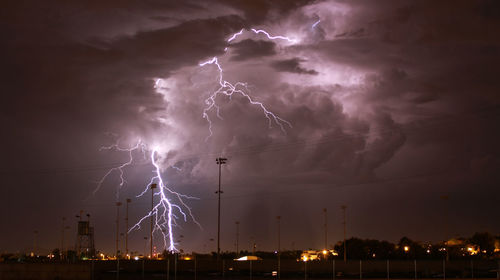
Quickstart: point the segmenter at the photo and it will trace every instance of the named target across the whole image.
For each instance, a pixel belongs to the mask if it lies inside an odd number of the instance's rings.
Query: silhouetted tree
[[[470,243],[479,247],[481,254],[485,254],[487,256],[492,256],[494,252],[495,246],[495,240],[493,236],[487,232],[476,232],[469,240]]]
[[[52,250],[51,254],[54,256],[53,259],[54,261],[58,261],[61,260],[60,251],[57,247],[56,249]]]

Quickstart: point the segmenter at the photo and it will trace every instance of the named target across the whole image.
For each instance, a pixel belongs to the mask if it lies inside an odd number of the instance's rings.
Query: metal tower
[[[91,227],[89,221],[78,221],[78,225],[76,250],[78,258],[91,258],[95,257],[94,229],[95,228]]]

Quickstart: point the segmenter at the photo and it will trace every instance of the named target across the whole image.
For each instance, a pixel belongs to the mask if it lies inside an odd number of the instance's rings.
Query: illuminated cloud
[[[303,60],[298,58],[294,58],[290,59],[277,61],[271,63],[271,66],[278,71],[285,72],[295,73],[300,74],[317,75],[318,73],[317,71],[313,70],[309,70],[302,67],[300,67],[300,63],[305,60]]]
[[[213,192],[217,181],[215,157],[223,155],[229,159],[223,170],[225,232],[236,219],[249,229],[263,229],[252,234],[263,243],[263,248],[271,248],[272,217],[278,215],[301,222],[302,227],[315,229],[318,222],[315,208],[336,208],[347,202],[353,214],[352,234],[360,236],[386,239],[399,238],[408,228],[384,221],[414,218],[421,240],[437,238],[427,224],[439,225],[440,221],[418,220],[441,209],[433,199],[443,193],[455,193],[457,203],[470,197],[489,202],[498,195],[496,166],[498,162],[498,84],[496,60],[499,42],[495,32],[499,25],[496,1],[456,2],[451,8],[448,2],[398,1],[229,1],[197,1],[170,2],[126,1],[118,7],[102,3],[83,5],[54,1],[33,3],[29,6],[13,3],[6,4],[6,24],[2,25],[2,95],[1,125],[6,133],[2,140],[5,151],[2,169],[6,171],[0,211],[9,213],[19,205],[33,205],[37,210],[48,204],[47,212],[19,209],[19,216],[35,212],[54,218],[64,212],[68,217],[81,208],[91,211],[100,230],[105,232],[112,221],[105,206],[114,201],[119,178],[110,178],[101,188],[98,196],[87,199],[109,167],[128,160],[128,154],[99,151],[99,147],[119,143],[130,148],[140,139],[159,151],[158,162],[166,180],[174,190],[202,198],[192,204],[194,214],[206,230],[200,233],[196,225],[186,224],[179,232],[196,232],[186,235],[186,250],[199,250],[214,234]],[[261,109],[240,95],[217,95],[220,119],[214,110],[209,112],[213,134],[207,141],[209,130],[203,114],[207,98],[221,86],[216,65],[200,67],[200,63],[217,57],[224,70],[224,79],[231,83],[244,82],[246,92],[293,126],[282,131],[274,122],[271,128]],[[152,166],[137,157],[137,162],[126,170],[130,176],[120,191],[120,200],[143,190],[144,179],[152,174]],[[32,225],[20,225],[16,219],[7,221],[1,247],[7,243],[21,249],[31,237],[27,235],[17,240],[17,232],[32,232]],[[485,211],[487,203],[480,203],[469,214],[459,207],[453,208],[470,224],[481,225],[472,218]],[[268,30],[270,34],[287,36],[293,40],[270,40],[265,34],[252,32],[252,28]],[[300,241],[306,232],[299,230],[288,242],[295,240],[298,246],[316,246]],[[382,230],[370,228],[371,219],[364,212],[379,218]],[[140,218],[148,202],[138,201],[134,218]],[[103,234],[99,244],[112,244],[110,235]],[[19,176],[19,170],[33,170],[30,176]],[[241,29],[243,33],[232,41],[226,41]],[[485,220],[483,224],[499,229],[498,225]],[[394,205],[394,213],[379,205]],[[134,240],[134,246],[141,248],[143,240]],[[19,185],[19,178],[23,178],[23,188],[10,188]],[[415,207],[423,203],[429,206],[425,210]],[[9,198],[23,196],[30,194],[25,200]],[[469,230],[456,226],[457,233]],[[231,248],[230,239],[222,248]],[[52,218],[50,227],[57,226]]]

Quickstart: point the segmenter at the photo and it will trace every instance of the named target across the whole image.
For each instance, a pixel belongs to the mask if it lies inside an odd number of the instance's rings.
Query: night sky
[[[136,198],[149,183],[154,167],[148,157],[154,148],[158,151],[154,160],[160,165],[163,179],[173,190],[199,199],[184,199],[201,227],[188,217],[185,223],[179,212],[174,237],[183,251],[216,251],[217,223],[217,197],[218,167],[214,158],[221,156],[229,159],[222,169],[222,189],[221,250],[234,250],[236,221],[240,221],[240,249],[249,249],[255,240],[258,250],[275,250],[277,241],[277,216],[281,216],[282,249],[323,248],[323,207],[328,209],[328,244],[334,244],[343,238],[341,205],[347,205],[347,236],[395,241],[405,235],[414,240],[437,242],[452,236],[471,236],[476,230],[500,234],[500,78],[500,6],[498,1],[301,1],[231,0],[209,1],[6,1],[0,12],[0,59],[1,125],[0,252],[30,252],[36,229],[41,253],[60,247],[62,217],[67,217],[66,246],[75,244],[78,211],[90,212],[98,250],[114,251],[116,203],[130,197],[130,225],[149,213],[151,193]],[[203,115],[207,100],[220,86],[217,65],[198,66],[216,56],[223,69],[223,79],[233,84],[243,81],[248,86],[239,88],[286,122],[269,122],[262,108],[236,92],[231,98],[220,93],[214,100],[219,107],[220,119],[214,106]],[[123,169],[126,182],[120,187],[119,171],[113,171],[97,189],[99,180],[112,168],[129,161],[129,153],[115,149],[100,149],[116,144],[121,150],[136,145],[141,140],[146,152],[134,151],[132,164]],[[130,232],[130,250],[144,252],[144,237],[149,235],[149,221],[139,230]],[[251,32],[252,28],[265,30],[274,36],[285,36],[292,40],[270,39],[264,34]],[[228,43],[229,37],[243,29],[242,34]],[[155,243],[161,246],[161,237],[157,233]],[[121,226],[125,231],[122,205]]]

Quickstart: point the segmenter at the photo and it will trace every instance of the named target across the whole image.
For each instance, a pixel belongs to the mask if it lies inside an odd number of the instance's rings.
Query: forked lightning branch
[[[186,222],[190,220],[201,227],[191,210],[186,201],[198,198],[175,192],[163,176],[159,161],[161,157],[158,149],[151,148],[139,139],[133,146],[125,148],[117,144],[101,148],[105,150],[111,150],[128,154],[128,160],[121,164],[108,170],[99,182],[94,192],[95,195],[111,174],[118,174],[119,180],[116,199],[119,200],[120,189],[126,185],[125,169],[131,166],[135,159],[133,154],[140,153],[143,158],[147,158],[152,167],[152,176],[146,180],[144,190],[136,196],[139,197],[143,196],[149,191],[153,192],[153,196],[158,198],[149,211],[128,230],[130,232],[141,229],[141,225],[150,220],[154,221],[152,231],[155,236],[161,236],[165,250],[172,252],[178,251],[174,239],[174,230],[180,220]],[[246,82],[230,82],[224,79],[224,71],[218,57],[214,57],[199,64],[200,67],[215,66],[218,74],[219,87],[204,100],[205,107],[202,112],[202,116],[208,123],[208,133],[205,142],[213,135],[212,122],[208,113],[215,110],[216,117],[222,119],[220,113],[221,107],[216,101],[219,95],[229,96],[239,95],[248,100],[251,105],[259,107],[270,126],[276,125],[285,133],[286,127],[291,128],[292,124],[270,110],[261,102],[255,100],[249,95]],[[264,30],[250,29],[249,32],[253,32],[257,36],[265,35],[270,40],[281,40],[288,43],[296,43],[296,40],[283,36],[274,36]],[[242,30],[230,36],[226,43],[230,44],[246,31]],[[156,82],[155,87],[159,85],[159,78]]]

